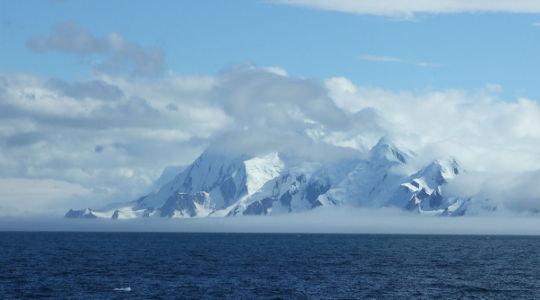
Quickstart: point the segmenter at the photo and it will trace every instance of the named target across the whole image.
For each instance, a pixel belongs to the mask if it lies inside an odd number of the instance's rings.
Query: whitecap
[[[131,287],[127,286],[129,287],[114,288],[114,291],[122,291],[129,292],[131,291]]]

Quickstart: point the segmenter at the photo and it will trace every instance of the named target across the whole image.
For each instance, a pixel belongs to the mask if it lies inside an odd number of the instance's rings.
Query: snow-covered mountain
[[[264,215],[306,211],[323,206],[396,207],[425,214],[448,215],[460,215],[465,213],[468,200],[445,196],[445,185],[464,171],[455,159],[447,158],[437,160],[411,174],[404,174],[399,170],[407,168],[415,156],[413,152],[400,149],[383,137],[365,156],[359,153],[358,157],[319,161],[307,160],[289,153],[275,152],[266,153],[261,155],[229,154],[213,150],[207,150],[189,166],[156,191],[131,202],[111,208],[99,210],[86,209],[80,210],[71,210],[64,216],[70,218],[108,218],[119,219],[143,217],[158,217],[181,218],[215,216]]]

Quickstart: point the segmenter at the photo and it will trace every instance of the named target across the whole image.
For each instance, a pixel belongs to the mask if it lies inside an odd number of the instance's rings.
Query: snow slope
[[[70,210],[65,216],[69,218],[112,218],[116,219],[146,217],[161,217],[176,218],[247,215],[265,215],[304,211],[323,206],[396,207],[425,214],[448,215],[460,215],[465,213],[467,201],[445,196],[444,189],[445,185],[464,171],[455,159],[449,158],[436,160],[412,174],[401,174],[395,170],[410,163],[416,155],[410,151],[398,148],[386,138],[382,138],[367,154],[353,158],[318,161],[308,160],[286,153],[272,152],[254,155],[222,153],[214,150],[207,150],[189,166],[156,191],[131,202],[103,210]]]

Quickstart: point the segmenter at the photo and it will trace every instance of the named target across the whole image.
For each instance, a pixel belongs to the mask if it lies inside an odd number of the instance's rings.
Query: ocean
[[[540,298],[540,237],[520,236],[395,235],[279,234],[166,233],[0,232],[0,299],[285,299],[429,299],[434,298],[457,299],[469,298],[484,299],[529,299]]]

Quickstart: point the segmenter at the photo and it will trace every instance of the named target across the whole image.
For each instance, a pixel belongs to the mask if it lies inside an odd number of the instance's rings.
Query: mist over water
[[[95,232],[190,232],[265,233],[342,233],[359,234],[363,233],[374,234],[469,234],[540,235],[540,218],[534,214],[507,214],[499,213],[480,216],[445,217],[420,215],[395,209],[328,208],[301,213],[267,216],[214,217],[181,219],[147,218],[126,220],[45,218],[19,217],[7,217],[0,219],[0,231],[72,231]]]

